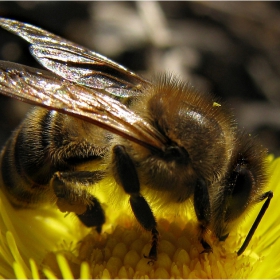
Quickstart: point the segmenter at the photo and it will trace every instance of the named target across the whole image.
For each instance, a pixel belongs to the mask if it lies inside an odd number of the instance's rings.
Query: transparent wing
[[[33,56],[45,67],[54,73],[68,80],[90,88],[101,89],[110,94],[121,97],[138,96],[141,92],[141,86],[149,82],[122,66],[99,54],[53,34],[35,26],[10,19],[0,18],[0,26],[9,31],[23,38],[31,44],[30,49]]]
[[[96,125],[151,149],[163,149],[165,141],[165,137],[151,125],[130,110],[124,105],[100,91],[96,89],[90,89],[63,79],[47,71],[41,70],[5,61],[0,61],[0,93],[7,95],[25,102],[56,110],[85,120]]]

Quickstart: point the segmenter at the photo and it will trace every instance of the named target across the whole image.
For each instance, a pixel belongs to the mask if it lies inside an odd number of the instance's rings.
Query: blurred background
[[[33,24],[87,47],[104,55],[146,77],[158,72],[172,72],[202,91],[214,93],[227,103],[232,108],[240,126],[258,137],[269,150],[276,155],[280,156],[280,2],[177,2],[173,1],[159,2],[67,2],[63,1],[33,2],[18,1],[20,2],[0,2],[0,16],[15,19]],[[0,95],[0,147],[4,144],[11,132],[25,115],[30,106]],[[28,52],[28,44],[16,36],[0,29],[0,59],[12,61],[40,68]]]

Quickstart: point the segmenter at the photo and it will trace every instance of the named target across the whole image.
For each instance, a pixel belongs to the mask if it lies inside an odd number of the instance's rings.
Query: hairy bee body
[[[107,149],[106,140],[106,131],[95,126],[67,115],[37,107],[31,111],[23,122],[13,134],[2,151],[1,162],[1,172],[4,185],[11,201],[18,207],[32,207],[43,202],[53,201],[55,197],[49,186],[51,180],[55,171],[73,171],[78,170],[80,164],[90,161],[95,161],[103,157]]]
[[[150,189],[169,193],[167,198],[172,202],[183,202],[193,194],[196,179],[203,174],[209,180],[209,185],[220,180],[227,170],[235,140],[235,124],[228,114],[221,108],[213,107],[210,96],[202,95],[175,80],[171,80],[167,77],[162,77],[159,81],[155,82],[153,87],[145,89],[148,93],[139,100],[132,102],[131,108],[136,111],[141,108],[138,113],[163,132],[170,140],[169,151],[162,153],[153,153],[139,145],[121,138],[113,139],[114,135],[103,129],[89,123],[67,115],[37,107],[32,110],[23,122],[13,134],[3,150],[1,160],[1,171],[4,183],[12,201],[18,206],[31,206],[55,198],[49,186],[54,173],[58,171],[65,172],[77,171],[82,167],[91,170],[91,166],[98,161],[108,165],[112,164],[112,160],[108,155],[114,143],[125,145],[128,153],[137,166],[142,183]],[[193,139],[191,143],[190,139],[184,143],[176,144],[183,139],[187,139],[191,133]],[[200,153],[201,146],[205,147],[204,154]],[[185,116],[179,115],[180,112],[189,112]],[[222,161],[219,155],[222,153],[224,156]],[[195,139],[203,139],[198,143]],[[209,161],[203,162],[206,157]]]
[[[105,221],[105,214],[98,200],[91,192],[95,185],[108,176],[113,176],[117,188],[127,195],[133,213],[141,226],[152,233],[152,247],[147,257],[152,260],[156,260],[158,239],[157,223],[151,206],[143,195],[148,193],[160,205],[171,203],[179,205],[188,200],[192,201],[201,233],[199,237],[205,252],[211,251],[211,247],[204,239],[205,232],[210,229],[219,240],[225,240],[232,228],[254,204],[266,199],[261,211],[238,254],[242,253],[248,244],[272,197],[272,192],[263,192],[267,178],[265,170],[266,150],[250,136],[239,131],[231,114],[224,105],[219,105],[213,96],[199,93],[188,85],[169,75],[163,75],[150,82],[145,80],[121,66],[100,55],[31,25],[0,18],[0,25],[22,37],[32,44],[31,49],[32,53],[50,72],[6,62],[0,62],[0,93],[48,108],[35,108],[14,133],[2,151],[1,160],[1,172],[4,188],[11,202],[18,207],[32,207],[46,201],[55,202],[61,211],[74,212],[87,227],[95,227],[100,232]]]

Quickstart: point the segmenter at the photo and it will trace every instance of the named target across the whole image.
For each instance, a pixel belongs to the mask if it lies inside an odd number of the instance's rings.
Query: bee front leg
[[[83,224],[88,227],[96,227],[97,232],[101,233],[102,226],[105,222],[105,215],[99,201],[94,196],[89,193],[88,188],[102,179],[105,175],[103,171],[72,171],[70,172],[56,172],[53,177],[51,181],[51,185],[54,192],[57,198],[57,205],[59,209],[63,212],[74,212],[78,217]]]
[[[144,256],[152,261],[157,260],[157,252],[158,238],[159,234],[156,228],[157,226],[156,220],[150,207],[146,200],[140,193],[140,185],[137,172],[134,164],[130,157],[126,151],[124,146],[118,145],[113,148],[114,160],[116,175],[115,174],[116,179],[124,189],[126,193],[130,195],[130,199],[129,199],[132,210],[137,220],[142,227],[146,230],[151,232],[152,236],[152,246],[148,255],[149,256]]]
[[[197,218],[200,224],[201,228],[201,233],[200,242],[204,249],[201,253],[207,253],[212,252],[212,249],[210,245],[203,239],[203,235],[206,229],[210,222],[211,214],[210,203],[210,199],[207,186],[204,180],[198,180],[194,191],[194,206]]]

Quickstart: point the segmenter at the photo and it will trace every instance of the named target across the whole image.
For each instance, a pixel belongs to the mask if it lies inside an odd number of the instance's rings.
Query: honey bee
[[[215,97],[208,94],[201,94],[192,87],[171,75],[161,75],[150,82],[103,56],[32,25],[0,17],[0,26],[30,42],[30,52],[49,71],[36,69],[6,61],[0,61],[0,93],[39,106],[31,111],[3,148],[1,158],[2,187],[11,203],[17,208],[38,207],[47,201],[55,201],[61,211],[74,212],[85,226],[94,227],[100,233],[105,220],[105,214],[100,202],[90,191],[99,182],[108,176],[113,176],[117,186],[127,194],[133,214],[143,229],[151,232],[152,238],[151,249],[146,257],[152,261],[157,260],[158,240],[159,234],[155,215],[143,193],[152,193],[161,204],[174,203],[180,204],[188,200],[192,201],[200,230],[199,239],[205,253],[212,250],[205,237],[206,231],[211,231],[218,240],[225,240],[232,229],[250,208],[259,202],[264,201],[262,208],[237,255],[242,254],[251,239],[273,196],[271,191],[264,192],[264,187],[267,180],[266,169],[266,150],[251,137],[238,129],[234,118],[224,105],[220,106]],[[91,168],[97,163],[101,167],[96,169]]]

